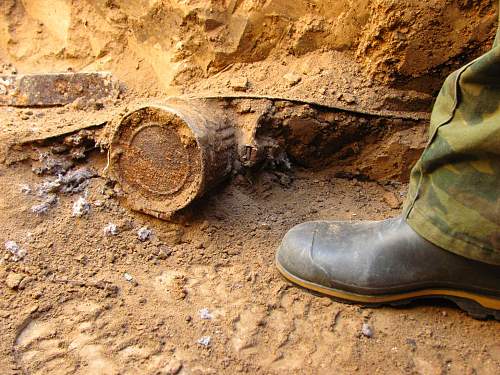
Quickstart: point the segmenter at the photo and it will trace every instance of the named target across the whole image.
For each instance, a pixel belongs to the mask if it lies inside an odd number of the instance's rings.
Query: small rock
[[[90,205],[86,200],[84,197],[80,197],[74,202],[72,210],[72,216],[75,217],[81,217],[88,214],[90,210]]]
[[[373,337],[373,330],[371,326],[367,323],[363,323],[362,327],[361,332],[364,336],[369,338]]]
[[[299,83],[301,80],[302,79],[301,76],[292,72],[286,73],[283,77],[287,82],[290,87],[295,85]]]
[[[169,247],[165,245],[160,245],[158,249],[158,252],[157,257],[162,260],[168,258],[172,253],[172,249]]]
[[[175,375],[179,373],[182,368],[183,365],[182,362],[176,359],[172,359],[165,367],[161,372],[162,374],[169,375]]]
[[[138,231],[137,233],[138,239],[142,242],[149,240],[152,234],[152,230],[146,227],[141,227]]]
[[[211,313],[209,312],[208,308],[202,308],[199,312],[200,318],[206,320],[211,320],[213,317]]]
[[[11,272],[11,273],[8,274],[5,281],[6,281],[6,285],[11,289],[17,289],[19,285],[22,281],[24,277],[23,275]]]
[[[124,273],[123,276],[125,280],[131,282],[133,279],[132,275],[131,275],[128,273]]]
[[[105,235],[112,236],[114,236],[118,234],[118,229],[116,224],[112,223],[108,223],[108,224],[103,230]]]
[[[11,253],[12,255],[13,260],[16,261],[20,260],[25,257],[27,253],[26,250],[22,249],[16,242],[10,240],[5,242],[5,249]]]
[[[232,78],[229,83],[230,87],[235,91],[246,91],[248,88],[248,79],[245,77],[235,77],[237,78]]]
[[[210,346],[211,341],[211,337],[209,336],[204,336],[197,340],[197,342],[198,344],[206,347]]]

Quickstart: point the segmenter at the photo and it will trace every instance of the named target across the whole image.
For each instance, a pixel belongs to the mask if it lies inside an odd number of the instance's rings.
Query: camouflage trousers
[[[435,103],[431,117],[429,142],[424,152],[412,171],[408,196],[403,210],[408,223],[417,233],[438,246],[462,256],[492,264],[500,265],[500,27],[493,48],[487,53],[450,75],[446,80]]]

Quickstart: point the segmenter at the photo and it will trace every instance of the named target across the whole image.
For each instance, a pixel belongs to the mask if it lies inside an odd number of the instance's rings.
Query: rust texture
[[[132,111],[124,116],[113,131],[111,146],[109,151],[110,169],[110,176],[118,182],[125,195],[126,202],[133,209],[161,218],[168,217],[202,195],[230,173],[235,155],[235,144],[233,127],[225,117],[213,108],[206,108],[201,105],[195,108],[192,103],[188,104],[182,101],[171,101],[163,105],[148,105]]]
[[[113,82],[111,73],[107,72],[91,72],[89,73],[57,73],[14,75],[6,75],[0,76],[0,105],[7,106],[32,107],[55,106],[65,105],[73,102],[78,99],[85,101],[102,99],[108,97],[116,97],[119,91],[116,83]]]

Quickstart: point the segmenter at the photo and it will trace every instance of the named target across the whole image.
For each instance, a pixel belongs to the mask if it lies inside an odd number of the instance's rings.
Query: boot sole
[[[479,319],[484,319],[493,318],[500,321],[500,299],[481,294],[477,294],[465,291],[446,289],[425,289],[409,292],[395,294],[377,295],[361,295],[327,287],[298,278],[290,273],[276,261],[276,264],[279,271],[286,279],[300,286],[329,296],[342,302],[353,303],[358,303],[375,307],[384,305],[399,306],[411,303],[412,301],[425,298],[443,298],[451,301],[474,318]]]

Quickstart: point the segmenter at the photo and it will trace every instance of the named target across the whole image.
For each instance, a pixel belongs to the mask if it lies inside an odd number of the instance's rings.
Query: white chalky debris
[[[203,308],[199,310],[199,312],[200,318],[205,320],[209,320],[213,319],[213,316],[208,309],[209,308]]]
[[[38,215],[46,214],[50,208],[51,207],[57,204],[58,200],[58,198],[54,195],[49,195],[45,200],[45,201],[40,204],[32,206],[31,209],[32,212]]]
[[[108,223],[108,224],[104,229],[104,233],[107,235],[111,235],[113,236],[118,234],[118,229],[116,224],[112,223]]]
[[[74,203],[73,205],[72,214],[73,217],[81,217],[89,213],[90,209],[90,205],[86,200],[84,197],[79,197]]]
[[[361,333],[365,336],[369,338],[373,337],[373,331],[371,326],[367,323],[363,323]]]
[[[49,209],[50,206],[47,201],[37,205],[35,205],[31,207],[31,211],[37,215],[42,215],[47,213]]]
[[[197,344],[207,347],[210,345],[211,341],[211,337],[209,336],[204,336],[197,340]]]
[[[152,234],[152,232],[149,228],[145,227],[142,227],[138,230],[137,235],[139,240],[143,242],[148,241]]]
[[[125,280],[130,282],[131,281],[133,280],[132,274],[131,276],[129,273],[124,273],[123,276]]]
[[[23,249],[14,241],[9,240],[5,242],[5,249],[11,253],[14,261],[18,261],[26,256],[27,252]]]

